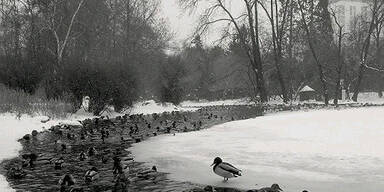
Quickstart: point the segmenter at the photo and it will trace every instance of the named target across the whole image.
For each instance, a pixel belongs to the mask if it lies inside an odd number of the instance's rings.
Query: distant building
[[[345,32],[351,31],[353,27],[354,22],[359,18],[363,18],[368,19],[370,10],[369,5],[370,7],[369,2],[371,2],[371,0],[330,0],[330,11],[335,13],[337,20],[344,28]]]
[[[299,97],[300,101],[303,101],[316,100],[317,95],[315,90],[308,86],[306,86],[302,88],[299,92]]]

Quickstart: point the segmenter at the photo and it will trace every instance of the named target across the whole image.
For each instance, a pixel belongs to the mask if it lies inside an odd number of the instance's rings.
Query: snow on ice
[[[277,182],[288,191],[299,191],[305,188],[314,191],[358,191],[363,190],[369,192],[379,188],[384,188],[384,183],[380,182],[384,177],[384,153],[381,149],[384,145],[384,130],[382,117],[384,113],[384,108],[366,108],[362,109],[351,109],[339,111],[321,111],[282,113],[261,117],[255,119],[233,122],[198,132],[179,134],[175,136],[160,136],[141,143],[133,148],[138,160],[158,165],[159,170],[172,173],[170,178],[205,184],[257,188]],[[89,113],[80,111],[64,120],[52,120],[45,116],[32,116],[24,115],[18,120],[15,114],[6,113],[0,115],[0,160],[16,157],[22,146],[16,141],[33,130],[41,131],[59,123],[70,124],[79,124],[78,120],[95,117]],[[179,106],[168,104],[159,104],[154,101],[137,102],[129,112],[131,114],[147,114],[187,110],[197,110],[199,106],[226,105],[240,105],[248,103],[246,99],[209,102],[205,101],[197,102],[190,101],[184,102]],[[242,177],[223,184],[220,179],[212,173],[210,165],[216,156],[221,156],[224,160],[232,163],[244,170]],[[4,177],[0,174],[0,191],[13,191],[8,185]],[[123,114],[112,112],[104,114],[112,117]],[[383,103],[377,99],[367,100],[374,103]]]
[[[373,192],[384,188],[383,180],[384,176],[384,126],[383,122],[384,108],[361,108],[359,109],[331,110],[324,110],[305,112],[282,113],[246,120],[227,123],[203,131],[156,137],[135,145],[132,149],[137,161],[146,162],[150,165],[156,165],[160,171],[169,172],[172,179],[187,181],[203,184],[247,188],[259,188],[263,186],[269,186],[273,183],[278,183],[287,191],[295,192],[304,190],[324,192],[352,192],[357,191]],[[237,179],[233,179],[226,183],[212,172],[210,165],[216,156],[220,156],[226,161],[232,163],[243,170],[243,176]]]

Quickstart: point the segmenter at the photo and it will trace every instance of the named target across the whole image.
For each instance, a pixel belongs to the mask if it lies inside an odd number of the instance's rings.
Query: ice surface
[[[384,188],[384,117],[384,108],[368,108],[337,110],[322,110],[318,111],[281,113],[252,119],[227,123],[203,131],[177,134],[176,136],[169,135],[156,137],[135,145],[132,149],[137,161],[144,161],[151,165],[156,165],[160,171],[171,173],[170,178],[182,181],[189,181],[202,184],[248,188],[259,188],[263,186],[269,186],[273,183],[278,183],[286,191],[298,192],[305,189],[314,192],[353,192],[357,191],[374,192]],[[225,183],[212,172],[210,165],[217,155],[243,170],[243,176]]]

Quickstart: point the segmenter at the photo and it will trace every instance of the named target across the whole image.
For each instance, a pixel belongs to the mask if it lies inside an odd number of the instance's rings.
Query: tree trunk
[[[341,77],[343,62],[342,46],[343,34],[343,26],[341,26],[337,20],[336,16],[333,16],[336,18],[334,18],[338,27],[338,51],[337,56],[338,54],[338,60],[336,70],[337,75],[336,80],[336,84],[334,96],[334,105],[338,106],[338,100],[340,99],[341,85]]]
[[[325,105],[328,105],[329,103],[329,99],[327,86],[325,80],[324,72],[323,71],[323,67],[320,61],[313,44],[310,30],[305,19],[303,8],[301,3],[299,2],[300,9],[303,25],[304,23],[304,29],[306,33],[308,44],[316,63],[318,68],[319,78],[322,86]]]
[[[250,31],[251,39],[251,47],[248,46],[245,36],[239,26],[235,19],[227,8],[224,6],[222,1],[218,1],[218,4],[229,17],[231,21],[234,25],[239,35],[245,52],[250,62],[250,67],[251,65],[252,71],[256,77],[256,85],[260,96],[261,102],[268,102],[268,98],[265,83],[264,77],[261,57],[259,44],[258,23],[258,13],[257,6],[254,6],[255,12],[255,21],[253,19],[252,6],[251,8],[250,2],[245,0],[245,4],[247,9],[248,17],[248,22]],[[257,3],[255,0],[255,4]]]
[[[357,102],[359,91],[360,93],[360,87],[363,77],[364,73],[366,68],[364,64],[360,64],[359,69],[357,81],[352,98],[353,101]]]
[[[372,16],[368,33],[362,49],[360,57],[360,65],[358,75],[358,79],[354,89],[354,93],[352,99],[353,101],[357,102],[359,91],[360,93],[360,88],[362,80],[363,79],[366,68],[366,61],[368,56],[371,40],[371,36],[374,30],[376,22],[375,23],[375,19],[377,19],[377,15],[382,5],[381,3],[379,6],[378,2],[379,4],[378,0],[375,0],[374,3],[372,13],[373,11]]]
[[[293,77],[292,79],[293,72],[292,68],[293,62],[293,25],[293,7],[294,9],[293,1],[291,1],[290,5],[289,22],[289,41],[288,45],[289,65],[289,85],[290,89],[289,94],[291,102],[293,99]]]
[[[247,4],[248,16],[248,21],[250,28],[251,42],[252,46],[251,47],[253,63],[252,64],[254,72],[256,73],[257,83],[258,90],[260,94],[260,98],[262,102],[268,102],[268,98],[266,90],[264,77],[262,64],[260,50],[258,39],[258,23],[257,21],[258,17],[258,13],[257,6],[255,6],[255,27],[254,24],[251,5]]]
[[[274,50],[274,57],[276,69],[277,74],[279,83],[280,83],[282,96],[283,96],[283,101],[284,103],[288,103],[289,99],[287,94],[285,82],[281,70],[282,50],[281,42],[279,39],[278,34],[280,34],[279,27],[277,2],[276,1],[271,1],[271,18],[272,34],[272,38]],[[276,10],[276,21],[274,18],[274,7]]]

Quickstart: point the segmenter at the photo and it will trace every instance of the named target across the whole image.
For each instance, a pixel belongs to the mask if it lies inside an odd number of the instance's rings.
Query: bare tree
[[[367,64],[367,60],[369,55],[371,43],[371,38],[373,33],[375,29],[379,23],[377,23],[378,19],[376,18],[381,18],[384,13],[383,6],[384,8],[384,2],[381,0],[373,0],[373,2],[371,10],[371,16],[369,24],[369,28],[360,53],[360,61],[359,68],[356,85],[355,85],[354,89],[354,93],[352,99],[352,100],[356,102],[358,98],[358,94],[359,94],[362,81],[364,77],[364,74],[367,68],[370,68]]]
[[[204,33],[211,26],[215,24],[220,22],[227,26],[227,29],[231,29],[234,28],[237,35],[238,35],[244,51],[248,58],[252,71],[256,78],[256,85],[262,102],[267,102],[268,100],[267,92],[265,82],[263,68],[263,64],[261,56],[259,36],[259,20],[258,18],[259,12],[257,4],[257,0],[243,0],[242,3],[246,10],[239,16],[235,16],[225,4],[227,2],[224,0],[210,0],[211,5],[205,9],[204,13],[200,19],[200,23],[197,30],[197,33]],[[193,9],[197,7],[203,0],[180,0],[181,5],[186,8]],[[248,34],[245,34],[241,27],[246,24],[248,30]],[[228,30],[224,32],[223,38],[229,37],[230,32]]]
[[[381,16],[375,18],[376,21],[374,33],[375,49],[376,49],[375,60],[377,66],[380,65],[380,55],[382,51],[382,45],[381,41],[382,36],[381,36],[383,31],[384,25],[384,14],[379,15]],[[377,91],[380,98],[381,97],[383,96],[382,90],[383,92],[382,84],[378,83],[377,87]],[[380,72],[379,76],[383,79],[383,77],[382,70],[378,70],[376,69],[373,71],[378,71]]]
[[[328,105],[329,103],[329,99],[328,90],[325,78],[324,69],[322,62],[320,60],[319,54],[316,49],[314,45],[314,39],[313,34],[310,29],[312,26],[309,26],[307,21],[306,18],[307,16],[305,12],[303,3],[299,0],[298,0],[299,8],[301,14],[301,18],[304,30],[306,35],[306,39],[308,43],[309,47],[310,50],[316,63],[320,80],[322,87],[323,96],[325,101],[325,104]],[[312,18],[310,21],[312,25]],[[311,15],[314,13],[310,13]]]
[[[80,10],[83,6],[85,2],[85,0],[80,0],[75,10],[71,16],[70,18],[69,24],[65,27],[65,31],[64,36],[59,35],[60,33],[59,31],[64,24],[62,19],[58,18],[59,16],[57,12],[59,6],[63,3],[65,3],[65,0],[52,0],[48,6],[51,10],[49,11],[50,15],[47,15],[46,22],[46,28],[53,34],[56,43],[55,50],[50,50],[50,51],[56,58],[57,65],[54,69],[54,72],[58,72],[56,70],[61,67],[64,53],[68,45],[74,38],[73,33],[72,35],[73,27],[74,23],[76,22],[76,18]]]
[[[343,54],[343,37],[347,34],[345,33],[344,32],[344,25],[341,24],[338,19],[336,15],[336,13],[331,7],[330,11],[335,24],[336,24],[337,28],[336,36],[337,40],[336,39],[337,47],[337,54],[338,60],[336,66],[336,85],[334,95],[334,102],[333,100],[334,105],[338,105],[338,101],[341,95],[340,96],[341,90],[341,80],[343,65],[344,61]]]
[[[285,80],[283,75],[281,66],[283,58],[283,40],[285,28],[288,21],[288,15],[291,9],[290,8],[291,4],[291,0],[282,1],[274,0],[270,0],[270,7],[269,12],[266,5],[262,2],[258,0],[258,2],[264,10],[270,22],[271,27],[272,31],[272,40],[274,56],[275,64],[277,75],[281,88],[281,92],[285,103],[289,101],[289,97],[287,91]],[[279,8],[279,6],[280,5],[283,7]]]

